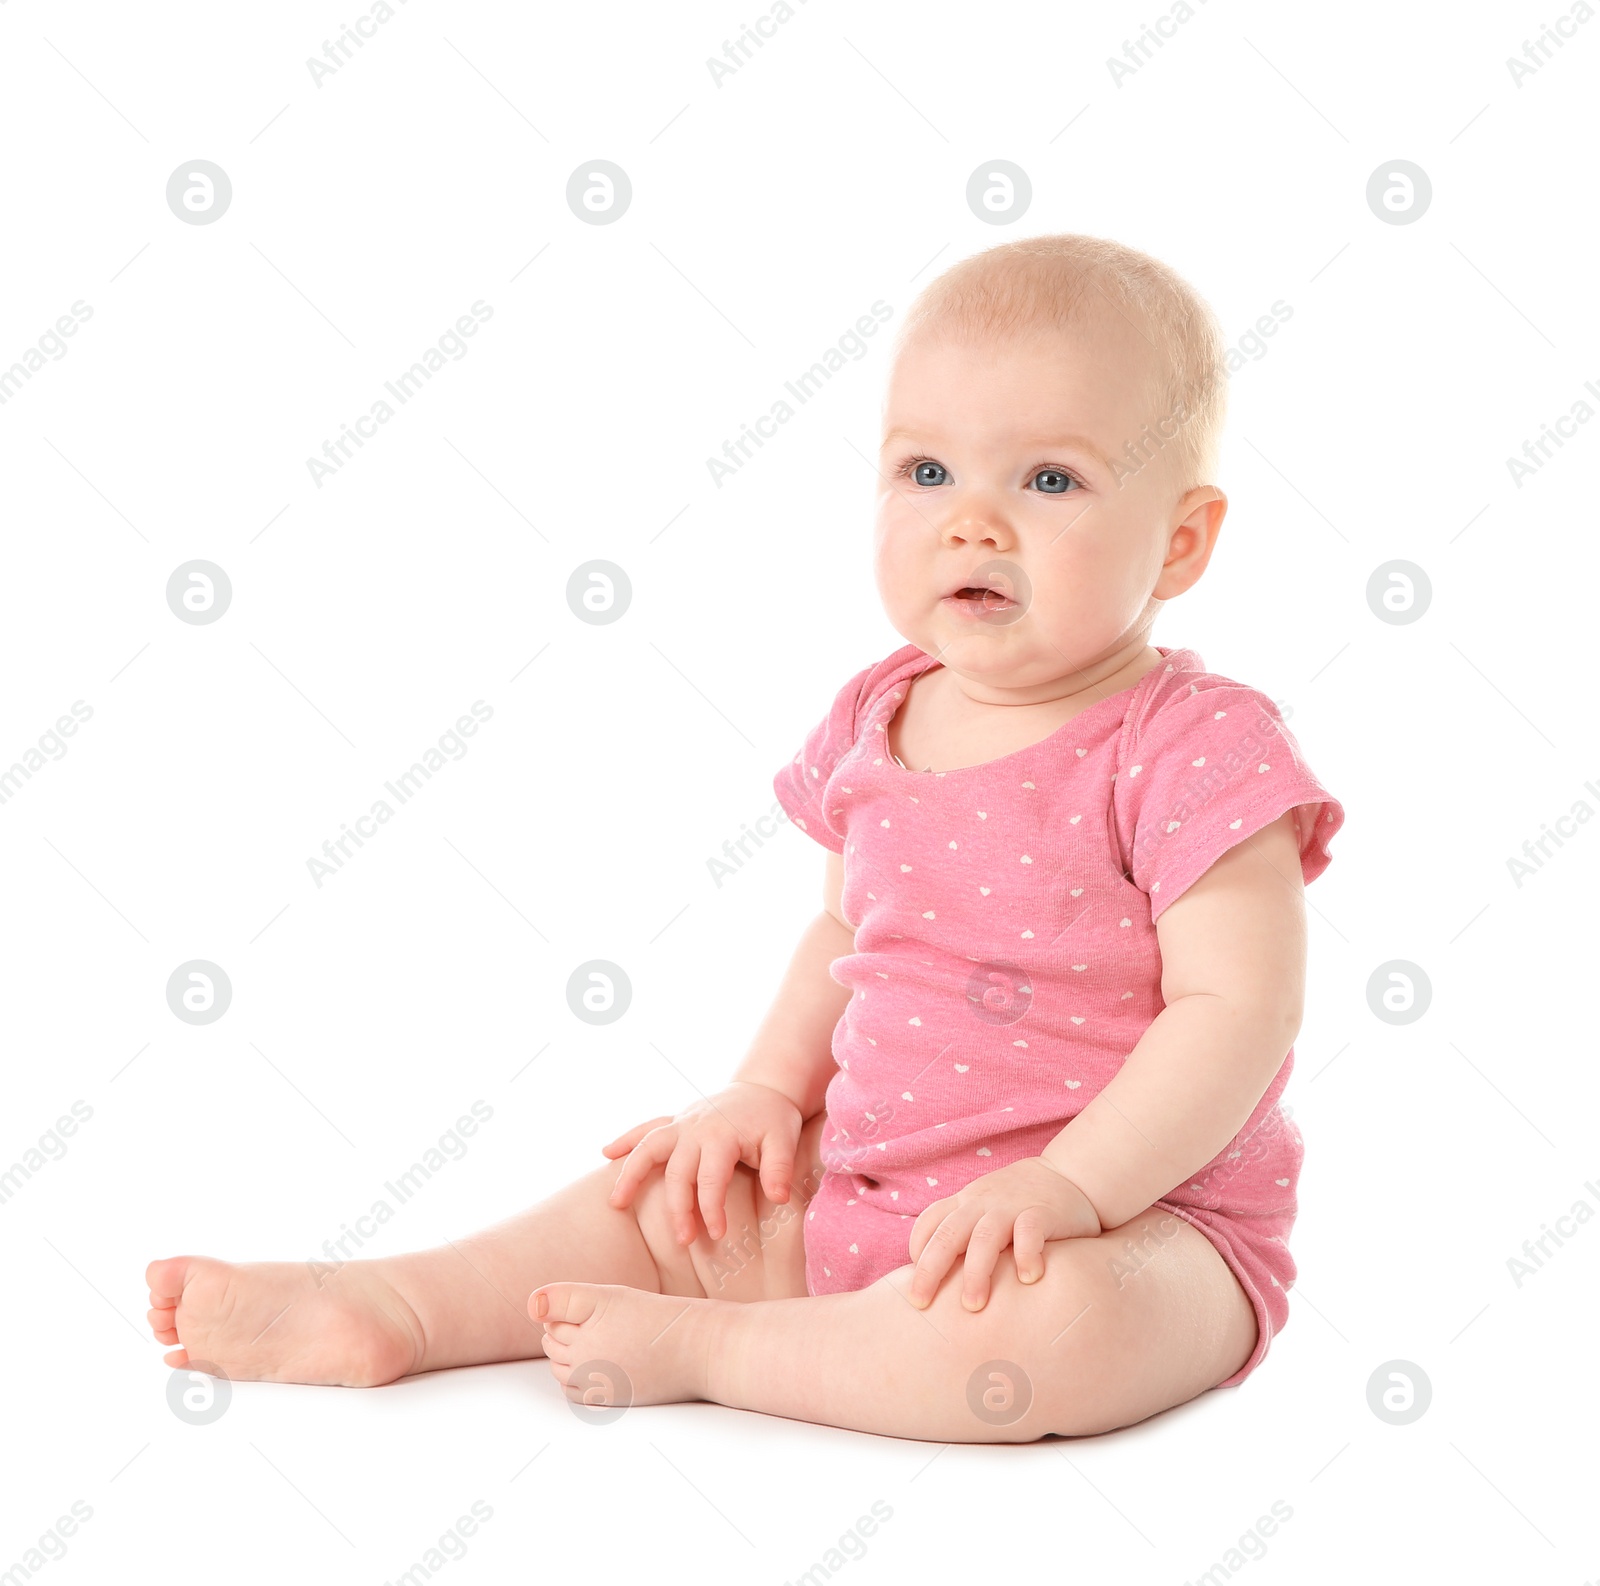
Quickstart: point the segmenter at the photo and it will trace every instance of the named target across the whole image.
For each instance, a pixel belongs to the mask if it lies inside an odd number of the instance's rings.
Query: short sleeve
[[[1157,707],[1123,749],[1113,791],[1115,821],[1127,876],[1150,900],[1152,921],[1229,850],[1292,809],[1296,812],[1303,880],[1309,884],[1330,863],[1329,843],[1344,823],[1344,807],[1318,782],[1274,702],[1258,690],[1227,682],[1215,686],[1179,688]]]
[[[782,809],[799,829],[835,853],[844,853],[844,809],[828,810],[824,796],[829,780],[838,764],[855,744],[859,712],[870,676],[879,668],[870,666],[862,670],[839,690],[826,716],[808,734],[798,754],[775,775],[772,785]]]

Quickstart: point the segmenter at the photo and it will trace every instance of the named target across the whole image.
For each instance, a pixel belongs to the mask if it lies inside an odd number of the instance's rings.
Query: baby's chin
[[[912,641],[954,671],[995,682],[1037,682],[1070,672],[1074,666],[1074,647],[1051,642],[1024,618],[1014,622],[1000,623],[966,620],[959,624],[935,623],[926,625]]]

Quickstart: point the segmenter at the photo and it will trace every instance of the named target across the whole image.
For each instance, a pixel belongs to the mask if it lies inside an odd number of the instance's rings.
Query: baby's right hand
[[[797,1106],[780,1092],[759,1084],[740,1081],[671,1118],[660,1118],[638,1125],[603,1148],[605,1156],[629,1154],[610,1197],[612,1206],[626,1209],[638,1187],[659,1162],[666,1162],[667,1201],[679,1244],[690,1245],[695,1237],[695,1200],[698,1187],[701,1216],[711,1239],[722,1239],[727,1231],[724,1195],[739,1161],[757,1170],[768,1198],[777,1203],[788,1200],[803,1119]]]

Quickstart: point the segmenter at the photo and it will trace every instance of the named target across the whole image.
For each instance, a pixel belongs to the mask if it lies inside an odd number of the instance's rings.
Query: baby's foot
[[[626,1286],[558,1281],[535,1290],[529,1300],[529,1315],[544,1325],[544,1350],[554,1375],[572,1401],[598,1406],[684,1402],[705,1398],[708,1363],[717,1312],[730,1302],[663,1295]]]
[[[217,1367],[231,1379],[356,1386],[388,1384],[420,1367],[425,1338],[413,1309],[370,1262],[347,1262],[334,1271],[298,1263],[230,1264],[202,1257],[176,1257],[150,1263],[146,1274],[150,1292],[149,1322],[159,1343],[181,1345],[163,1357],[168,1366],[182,1367],[194,1361]]]

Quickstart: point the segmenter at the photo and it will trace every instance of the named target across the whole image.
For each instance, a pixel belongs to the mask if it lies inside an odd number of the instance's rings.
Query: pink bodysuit
[[[1323,873],[1345,812],[1313,776],[1273,702],[1263,693],[1207,671],[1194,650],[1156,646],[1163,659],[1132,687],[1099,701],[1039,743],[981,765],[930,773],[905,769],[888,749],[886,727],[914,678],[939,663],[909,644],[851,678],[773,786],[785,812],[804,832],[845,858],[842,913],[857,925],[853,952],[833,961],[831,975],[854,993],[832,1036],[838,1070],[827,1087],[822,1182],[808,1209],[804,1239],[809,1293],[858,1290],[909,1261],[909,1230],[925,1206],[1017,1158],[1037,1155],[1111,1078],[1163,1005],[1156,918],[1224,852],[1294,808],[1306,883]],[[1260,1336],[1251,1357],[1222,1387],[1244,1381],[1285,1322],[1296,1269],[1288,1248],[1303,1141],[1278,1101],[1293,1068],[1292,1049],[1255,1110],[1219,1155],[1155,1204],[1194,1224],[1222,1254],[1256,1308]]]

